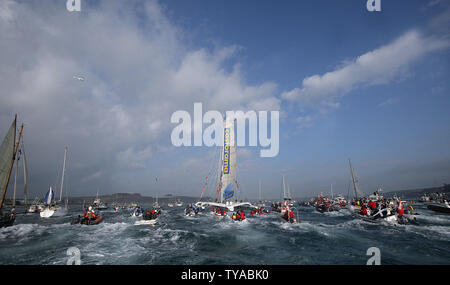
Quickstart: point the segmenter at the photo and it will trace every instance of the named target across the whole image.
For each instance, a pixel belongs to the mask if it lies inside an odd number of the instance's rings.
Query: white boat
[[[158,219],[146,220],[142,219],[137,221],[133,224],[136,225],[152,225],[156,224],[156,223]]]
[[[28,208],[26,211],[28,213],[38,213],[44,210],[44,205],[36,198]]]
[[[220,164],[219,169],[219,173],[217,197],[217,202],[197,202],[195,205],[200,208],[208,206],[214,207],[225,208],[233,212],[237,207],[244,206],[256,207],[248,202],[243,202],[231,201],[235,194],[235,190],[240,190],[236,178],[236,148],[234,130],[234,121],[226,120],[224,123],[224,143],[219,161]]]
[[[100,210],[104,210],[108,209],[108,206],[101,201],[98,196],[99,192],[99,189],[97,192],[96,198],[93,203],[92,205],[94,209]]]
[[[174,207],[174,204],[173,203],[168,203],[168,207],[172,207],[170,208]]]
[[[178,198],[175,205],[178,207],[179,207],[183,206],[183,202],[180,200]]]

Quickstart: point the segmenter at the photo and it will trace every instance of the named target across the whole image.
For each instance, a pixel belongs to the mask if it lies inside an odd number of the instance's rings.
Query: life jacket
[[[241,212],[240,218],[242,219],[240,220],[244,220],[245,219],[245,215],[244,212]]]

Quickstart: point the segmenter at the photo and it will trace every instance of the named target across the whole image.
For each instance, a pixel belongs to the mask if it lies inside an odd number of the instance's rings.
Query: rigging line
[[[209,178],[203,183],[202,190],[200,197],[200,201],[202,199],[204,194],[209,190],[209,183],[208,183],[211,177],[210,177],[214,167],[214,162],[218,160],[215,159],[218,153],[219,153],[220,148],[218,148],[214,151],[214,155],[212,160],[211,160],[209,169],[207,177]],[[203,188],[204,186],[204,190]]]
[[[350,186],[351,181],[349,179],[348,184],[348,190],[347,197],[347,201],[349,201]]]

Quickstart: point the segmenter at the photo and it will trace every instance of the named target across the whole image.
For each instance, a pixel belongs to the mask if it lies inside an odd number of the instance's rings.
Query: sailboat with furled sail
[[[17,115],[16,115],[14,120],[7,133],[0,147],[0,187],[2,187],[2,194],[0,202],[0,227],[5,227],[12,226],[15,220],[15,210],[13,207],[9,213],[3,213],[3,206],[4,204],[8,186],[14,163],[16,160],[16,156],[22,134],[23,129],[23,125],[22,123],[18,138],[16,143],[16,137]]]
[[[234,211],[238,207],[244,206],[255,207],[248,202],[242,202],[232,201],[232,199],[235,195],[235,190],[238,190],[239,188],[236,178],[236,147],[234,129],[235,120],[226,120],[224,123],[224,144],[222,148],[221,155],[219,160],[220,166],[219,168],[220,172],[218,177],[216,202],[197,202],[195,205],[200,208],[208,206],[214,207],[218,209],[227,209],[230,211]]]

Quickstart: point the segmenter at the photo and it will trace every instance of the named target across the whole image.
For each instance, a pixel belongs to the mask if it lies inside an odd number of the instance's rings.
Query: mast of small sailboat
[[[64,181],[65,171],[66,159],[67,151],[67,147],[65,147],[64,157],[63,166],[61,182],[60,191],[60,196],[59,200],[60,202],[62,201],[62,197]],[[98,197],[98,194],[97,195]]]
[[[8,140],[13,140],[12,144],[11,145],[13,149],[12,148],[12,153],[8,153],[8,149],[3,150],[1,151],[5,151],[5,153],[0,153],[0,157],[5,156],[6,156],[6,160],[1,162],[3,162],[1,166],[7,166],[8,155],[9,157],[10,155],[10,163],[8,173],[6,176],[5,183],[3,186],[3,191],[2,196],[0,202],[0,210],[2,209],[4,202],[12,170],[14,164],[17,151],[22,134],[23,129],[23,125],[22,123],[21,128],[19,134],[17,144],[16,141],[16,133],[17,115],[15,115],[15,118],[2,145],[6,143],[6,147],[8,147]]]
[[[349,158],[349,163],[351,174],[353,186],[355,196],[356,200],[358,198],[357,195],[358,191],[357,184],[357,180],[354,173],[354,170],[351,163],[350,159]]]
[[[24,201],[25,205],[27,205],[28,193],[28,177],[27,173],[28,173],[27,169],[27,165],[25,152],[23,139],[23,137],[21,142],[22,144],[23,166],[24,180]]]
[[[261,180],[259,180],[259,201],[262,201],[261,186]]]
[[[15,208],[16,204],[16,188],[17,182],[18,170],[19,158],[17,155],[16,160],[15,174],[14,178],[13,199],[12,207]]]
[[[283,200],[285,200],[286,196],[286,192],[285,187],[286,189],[285,184],[285,178],[283,174],[282,178],[282,182],[283,196]]]

